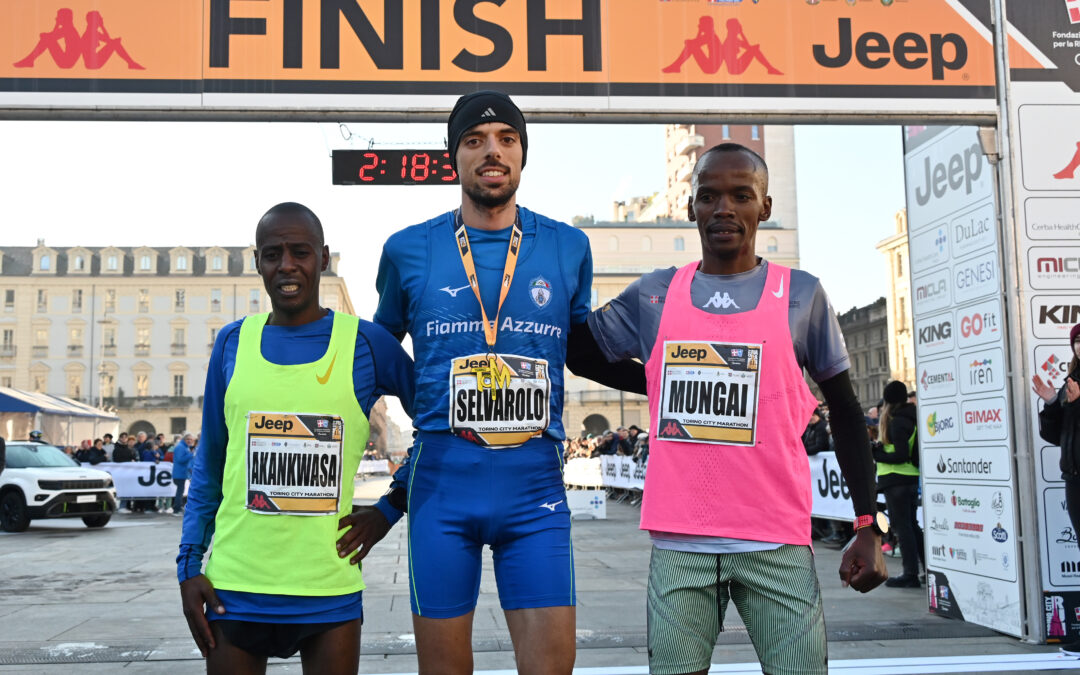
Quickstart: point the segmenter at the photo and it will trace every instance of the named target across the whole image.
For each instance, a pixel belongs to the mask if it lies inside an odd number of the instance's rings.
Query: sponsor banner
[[[921,358],[925,356],[948,352],[952,352],[955,346],[953,322],[952,313],[947,313],[925,318],[916,318],[915,323],[915,347],[916,355]]]
[[[1000,268],[996,249],[976,257],[955,264],[952,271],[953,287],[953,296],[956,303],[963,303],[992,294],[998,294],[1000,290]]]
[[[992,246],[997,243],[996,230],[997,221],[995,215],[994,205],[992,201],[988,201],[975,209],[961,216],[952,219],[950,226],[952,258],[956,259]]]
[[[855,516],[847,484],[842,475],[834,452],[822,452],[809,457],[812,491],[812,516],[817,517],[853,521]]]
[[[910,225],[912,233],[919,233],[944,218],[949,218],[980,201],[993,196],[993,172],[983,154],[974,127],[954,127],[943,133],[933,141],[912,149],[908,142],[905,158],[906,198]]]
[[[1032,240],[1080,240],[1080,213],[1077,209],[1077,199],[1069,197],[1032,197],[1024,200],[1024,211],[1027,237]]]
[[[956,310],[955,323],[957,332],[956,339],[957,346],[961,349],[1002,341],[1004,336],[1001,303],[1000,298],[995,298],[962,308]]]
[[[1044,340],[1053,340],[1068,343],[1069,339],[1069,332],[1073,325],[1080,322],[1080,296],[1072,295],[1036,295],[1031,298],[1031,318],[1034,337]]]
[[[1048,572],[1047,583],[1053,588],[1080,586],[1080,549],[1077,544],[1077,535],[1072,526],[1066,506],[1065,487],[1047,487],[1042,490],[1042,504],[1045,521],[1045,534],[1043,546]]]
[[[388,460],[363,460],[359,462],[357,474],[390,474],[390,468]]]
[[[114,463],[105,462],[94,465],[82,464],[86,467],[108,472],[112,477],[117,496],[122,499],[127,498],[174,497],[176,490],[172,476],[172,462],[153,463],[147,462],[136,462]],[[185,485],[185,495],[188,489]]]
[[[1028,272],[1030,288],[1037,290],[1074,290],[1080,286],[1080,247],[1056,246],[1058,247],[1033,247],[1028,250]]]
[[[928,560],[927,579],[930,612],[936,614],[985,626],[1000,632],[1019,637],[1022,633],[1022,624],[1020,601],[1020,584],[961,572],[947,572],[931,565]]]
[[[1007,400],[1003,397],[974,400],[963,400],[961,405],[962,419],[962,435],[965,441],[1005,440],[1009,437],[1008,409]]]
[[[566,494],[566,501],[572,518],[606,519],[606,492],[602,490],[568,490]]]
[[[954,443],[960,441],[960,419],[958,405],[954,402],[937,403],[933,402],[923,404],[920,400],[919,407],[919,417],[921,424],[919,431],[921,445],[943,443]]]
[[[1063,384],[1064,379],[1068,374],[1069,365],[1073,356],[1067,343],[1058,345],[1037,345],[1034,350],[1034,374],[1039,376],[1045,382],[1058,390]]]
[[[951,278],[949,269],[944,269],[912,280],[911,294],[913,310],[916,315],[923,315],[947,308],[952,304],[952,297],[950,291],[950,284]]]
[[[927,548],[927,567],[949,570],[1007,581],[1017,581],[1016,533],[1013,524],[1013,490],[1009,485],[954,485],[926,480],[924,484],[924,510],[928,525],[924,531]]]
[[[918,370],[917,392],[919,400],[955,396],[957,391],[956,364],[955,358],[950,356],[942,359],[928,360],[922,363]]]
[[[910,269],[913,274],[919,274],[944,264],[950,260],[949,235],[949,228],[944,222],[916,236],[911,237],[909,245]]]
[[[595,458],[575,458],[565,462],[563,473],[566,486],[589,487],[603,486],[603,469],[600,456]]]
[[[1060,448],[1057,446],[1051,446],[1043,445],[1039,452],[1040,465],[1042,480],[1047,483],[1063,483],[1064,481],[1060,467]],[[1038,439],[1041,442],[1045,442]]]
[[[667,2],[655,0],[557,0],[518,2],[459,0],[360,2],[351,0],[266,0],[259,2],[184,0],[162,3],[139,0],[22,0],[0,3],[0,23],[7,30],[0,51],[0,101],[15,106],[93,105],[252,109],[323,108],[385,111],[390,96],[417,112],[447,109],[463,91],[493,87],[533,100],[537,108],[630,111],[692,110],[825,111],[991,113],[995,110],[993,44],[983,19],[956,0],[868,3]],[[925,191],[964,190],[973,177],[974,156],[955,160],[945,156],[927,165]],[[1013,41],[1013,64],[1038,64],[1023,44]]]
[[[957,371],[961,393],[966,395],[1001,390],[1005,385],[1004,353],[1000,346],[962,353],[957,357],[958,367]]]
[[[949,480],[1006,481],[1011,480],[1011,463],[1009,447],[1004,445],[987,445],[966,444],[953,447],[937,447],[929,448],[921,455],[920,470],[927,479]]]
[[[1080,592],[1072,591],[1051,591],[1044,592],[1043,599],[1043,610],[1045,621],[1045,628],[1048,642],[1053,643],[1069,641],[1066,636],[1080,634]]]
[[[1070,132],[1080,128],[1080,104],[1070,105],[1049,105],[1025,104],[1018,107],[1019,133],[1023,150],[1020,154],[1020,172],[1024,189],[1029,191],[1054,192],[1080,190],[1080,176],[1076,171],[1077,166],[1074,160],[1080,150]],[[1063,130],[1069,130],[1063,137]]]
[[[635,462],[629,457],[613,455],[606,455],[599,458],[602,472],[602,486],[623,489],[632,489],[643,490],[646,466]]]

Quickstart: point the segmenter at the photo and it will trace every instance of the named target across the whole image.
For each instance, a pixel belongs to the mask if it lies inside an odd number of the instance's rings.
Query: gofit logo
[[[935,412],[928,415],[926,423],[928,432],[931,437],[935,436],[947,430],[954,428],[955,425],[953,417],[941,417]]]
[[[1002,409],[980,409],[976,410],[965,411],[964,416],[964,420],[966,424],[983,424],[995,422],[1002,422],[1001,413],[1002,415]]]
[[[993,332],[998,332],[997,315],[990,313],[978,313],[961,317],[960,322],[960,327],[961,335],[966,338],[982,335],[984,329]]]
[[[897,35],[891,45],[887,36],[877,32],[866,32],[853,39],[852,19],[841,17],[838,21],[838,37],[833,54],[829,53],[827,46],[823,44],[814,44],[812,50],[815,61],[825,68],[842,68],[850,63],[853,56],[865,69],[882,69],[894,60],[899,67],[909,70],[916,70],[930,65],[933,80],[943,80],[945,70],[958,70],[967,63],[968,47],[963,38],[955,33],[931,34],[928,46],[926,38],[916,33],[904,32]]]
[[[86,69],[91,70],[102,69],[114,55],[126,62],[128,68],[134,70],[146,69],[135,61],[121,43],[121,37],[112,37],[106,29],[103,15],[98,11],[91,11],[86,14],[86,27],[81,35],[75,27],[73,9],[62,8],[57,10],[53,29],[39,34],[38,41],[29,54],[12,65],[18,68],[31,68],[39,57],[47,52],[57,67],[70,70],[81,58]]]

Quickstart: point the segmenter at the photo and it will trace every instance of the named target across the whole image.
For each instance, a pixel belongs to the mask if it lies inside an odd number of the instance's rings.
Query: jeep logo
[[[696,349],[688,349],[685,347],[680,347],[670,352],[670,357],[677,359],[692,359],[698,361],[704,360],[707,356],[707,352],[704,348]]]
[[[839,18],[838,23],[838,40],[835,55],[828,55],[826,45],[813,44],[813,56],[817,63],[826,68],[842,68],[851,61],[853,55],[862,66],[868,69],[880,69],[886,67],[893,59],[902,69],[915,70],[930,64],[933,80],[943,80],[945,70],[958,70],[966,64],[969,50],[962,37],[955,33],[931,34],[929,46],[924,36],[911,32],[905,32],[898,35],[891,44],[885,35],[875,32],[867,32],[860,35],[853,41],[851,18]]]
[[[978,144],[974,144],[963,151],[963,156],[959,153],[952,155],[947,161],[931,165],[930,157],[925,158],[923,168],[924,178],[921,186],[917,184],[915,190],[916,201],[921,207],[930,202],[931,196],[941,199],[948,190],[957,190],[964,189],[965,194],[972,194],[972,183],[979,179],[983,168],[980,148]]]

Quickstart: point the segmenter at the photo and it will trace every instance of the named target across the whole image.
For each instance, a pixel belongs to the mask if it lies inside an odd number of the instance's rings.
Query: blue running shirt
[[[450,403],[451,361],[472,355],[484,355],[488,352],[477,298],[469,285],[455,239],[455,213],[450,212],[393,234],[384,246],[376,283],[380,298],[374,321],[398,336],[407,332],[412,338],[417,381],[414,425],[421,431],[450,431]],[[562,423],[564,367],[570,325],[586,322],[590,309],[592,266],[588,237],[581,231],[522,208],[517,209],[524,236],[513,282],[498,318],[496,353],[520,356],[515,367],[532,368],[521,362],[530,359],[546,361],[550,386],[547,436],[559,441],[566,439]],[[512,227],[496,231],[467,228],[487,318],[494,320]],[[408,470],[395,476],[396,485]]]

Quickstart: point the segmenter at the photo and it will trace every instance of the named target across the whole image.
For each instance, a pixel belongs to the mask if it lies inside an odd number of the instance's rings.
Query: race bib
[[[478,444],[488,446],[510,446],[519,445],[543,432],[549,424],[550,398],[550,379],[547,360],[513,355],[476,354],[452,360],[450,376],[450,426],[452,432]]]
[[[344,424],[340,417],[331,415],[249,412],[247,418],[247,510],[259,514],[318,515],[337,514],[341,491]]]
[[[762,345],[752,344],[722,344],[700,341],[665,341],[663,353],[663,383],[659,411],[657,438],[668,441],[718,443],[734,445],[751,445],[755,443]]]

